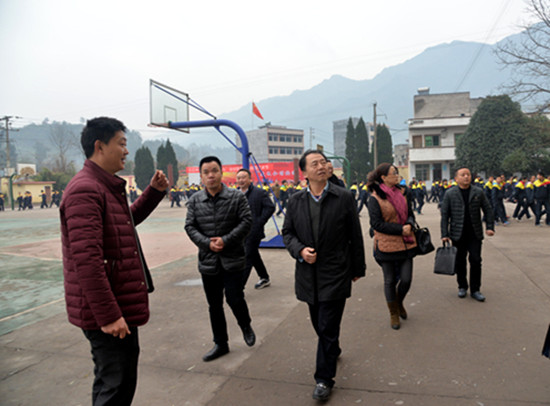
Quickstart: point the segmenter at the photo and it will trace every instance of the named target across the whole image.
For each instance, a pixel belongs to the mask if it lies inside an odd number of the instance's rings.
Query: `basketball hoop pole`
[[[168,122],[168,128],[178,129],[179,128],[188,128],[211,127],[215,127],[220,133],[219,126],[226,126],[231,128],[236,131],[240,138],[241,142],[241,146],[240,148],[234,145],[238,151],[242,153],[242,167],[249,170],[249,147],[246,135],[241,127],[236,123],[232,121],[224,119],[216,119],[212,120],[204,120],[180,122]]]

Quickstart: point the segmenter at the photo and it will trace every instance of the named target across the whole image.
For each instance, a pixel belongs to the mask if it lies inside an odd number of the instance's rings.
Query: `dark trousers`
[[[364,192],[365,193],[360,194],[360,203],[357,211],[358,215],[361,211],[363,207],[363,206],[367,206],[368,194]]]
[[[380,262],[383,271],[384,281],[384,290],[387,303],[388,302],[395,302],[399,296],[400,301],[404,299],[410,288],[412,280],[413,261],[412,258],[399,261],[388,261]]]
[[[280,202],[280,207],[276,214],[277,216],[284,212],[284,210],[286,207],[286,205],[288,198],[284,197],[286,198],[282,198],[278,201]]]
[[[83,330],[84,334],[90,343],[94,364],[94,379],[92,395],[92,406],[130,406],[136,389],[138,359],[140,350],[137,327],[130,327],[131,334],[122,339],[104,333],[100,330]]]
[[[241,329],[250,326],[251,320],[247,304],[245,300],[243,288],[243,272],[228,272],[224,270],[220,270],[217,275],[208,275],[202,274],[203,286],[209,307],[209,311],[211,326],[213,334],[213,340],[216,344],[226,346],[228,341],[227,325],[223,305],[224,290],[226,300],[234,315]]]
[[[246,265],[245,269],[243,273],[243,288],[246,284],[250,275],[252,267],[255,269],[260,279],[270,279],[267,270],[263,261],[260,255],[259,247],[261,240],[254,238],[246,241],[245,245],[246,255]]]
[[[334,300],[336,301],[320,302],[313,304],[308,304],[312,324],[318,337],[318,343],[316,361],[316,370],[314,376],[317,383],[324,383],[331,387],[335,384],[333,379],[336,375],[337,361],[341,351],[339,344],[340,325],[342,320],[346,299]]]
[[[419,198],[418,201],[417,211],[420,215],[423,206],[424,204],[424,198]]]
[[[518,218],[520,221],[524,214],[528,219],[532,216],[529,215],[529,209],[531,209],[531,211],[536,218],[535,207],[535,206],[534,202],[530,202],[530,203],[526,201],[524,206],[522,210],[520,212],[518,216]]]
[[[502,199],[498,199],[495,203],[494,207],[495,221],[500,221],[503,223],[507,221],[506,216],[506,214],[504,204]]]
[[[521,198],[519,198],[516,203],[516,206],[512,216],[513,218],[517,218],[520,219],[519,214],[524,211],[527,204],[525,199]]]
[[[467,290],[469,286],[472,293],[473,292],[479,291],[481,286],[481,253],[482,241],[477,239],[474,235],[468,238],[463,238],[457,241],[453,241],[453,245],[457,248],[455,267],[457,277],[458,287]],[[470,265],[470,284],[468,284],[467,275],[467,267],[466,260],[467,254]]]
[[[541,217],[546,213],[546,224],[550,224],[550,213],[549,202],[546,200],[537,199],[535,202],[535,216],[536,214],[535,223],[536,225],[540,224]],[[543,208],[544,206],[544,210],[543,212]]]

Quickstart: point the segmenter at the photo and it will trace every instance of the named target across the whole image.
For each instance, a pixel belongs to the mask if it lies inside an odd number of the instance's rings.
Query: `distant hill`
[[[429,48],[417,56],[402,63],[385,69],[372,79],[358,81],[335,75],[310,89],[297,91],[287,96],[273,97],[256,103],[264,118],[273,124],[302,129],[305,133],[306,147],[309,146],[309,128],[312,127],[315,138],[312,145],[323,144],[327,150],[332,151],[332,122],[352,116],[361,116],[367,121],[372,121],[373,113],[372,102],[377,101],[378,122],[386,123],[389,127],[395,144],[406,142],[408,137],[407,120],[413,117],[413,98],[419,87],[429,87],[431,93],[449,93],[469,90],[471,97],[481,97],[499,93],[499,87],[510,79],[510,71],[499,66],[494,52],[495,46],[471,42],[455,41]],[[246,105],[241,108],[221,116],[241,124],[247,130],[246,124],[251,122],[251,105]],[[256,124],[261,125],[260,120],[255,118]]]
[[[418,55],[402,63],[385,69],[370,80],[353,80],[336,74],[308,90],[297,90],[289,95],[272,97],[258,102],[258,106],[266,122],[304,130],[306,148],[310,144],[310,127],[315,137],[311,145],[321,144],[329,151],[333,151],[333,121],[362,116],[365,121],[372,121],[373,101],[377,102],[378,122],[389,125],[394,145],[406,142],[408,135],[407,120],[413,117],[413,98],[419,87],[430,87],[430,93],[447,93],[469,91],[472,98],[500,94],[499,88],[511,79],[512,73],[498,64],[494,51],[497,46],[471,42],[455,41],[429,48]],[[224,138],[213,130],[202,129],[175,140],[171,137],[179,161],[189,160],[192,164],[205,154],[217,153],[224,163],[236,163],[236,153]],[[51,123],[27,126],[12,134],[19,162],[40,161],[47,163],[55,150],[49,139]],[[219,117],[235,121],[246,131],[251,129],[252,106],[248,104],[235,111],[224,114]],[[149,146],[155,156],[160,141],[144,141],[138,132],[132,131],[129,135],[130,156],[132,160],[136,150],[144,143]],[[79,167],[84,158],[79,148],[72,148],[69,155]],[[63,123],[73,136],[78,138],[83,125]],[[266,123],[254,117],[253,122],[257,127]],[[517,39],[520,34],[515,34],[502,41]],[[229,136],[233,136],[233,130],[222,130]]]

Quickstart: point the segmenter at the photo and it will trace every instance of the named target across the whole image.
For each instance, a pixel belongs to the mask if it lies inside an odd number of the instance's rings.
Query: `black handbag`
[[[431,238],[429,230],[427,227],[420,228],[418,224],[415,222],[414,232],[417,244],[417,255],[425,255],[431,252],[435,249],[431,241]]]
[[[457,247],[451,246],[449,242],[444,242],[442,247],[438,248],[435,255],[434,272],[435,274],[450,275],[455,275],[455,263],[457,251]]]
[[[550,358],[550,326],[549,326],[545,341],[544,345],[543,346],[542,355],[546,356],[546,357]]]

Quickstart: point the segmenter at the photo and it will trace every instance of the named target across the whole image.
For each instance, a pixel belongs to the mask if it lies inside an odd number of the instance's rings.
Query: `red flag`
[[[264,120],[264,119],[259,110],[253,101],[252,106],[252,110],[253,114],[254,114],[261,119]]]

